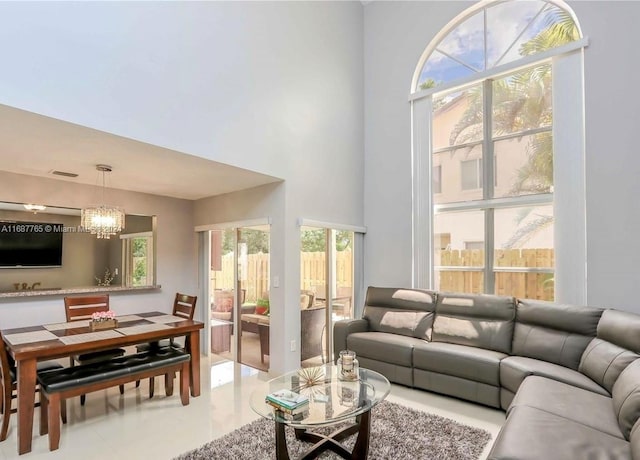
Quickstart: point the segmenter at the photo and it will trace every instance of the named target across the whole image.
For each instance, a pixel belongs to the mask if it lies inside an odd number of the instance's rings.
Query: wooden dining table
[[[31,451],[36,381],[36,362],[45,360],[68,357],[74,355],[149,342],[156,342],[162,339],[183,336],[187,337],[185,348],[191,354],[190,369],[190,386],[191,396],[196,397],[200,395],[200,349],[199,340],[200,330],[204,326],[202,322],[181,318],[170,314],[154,311],[121,316],[117,317],[118,323],[116,328],[96,331],[91,331],[88,320],[8,329],[1,330],[2,337],[9,354],[14,358],[17,370],[18,417],[18,453],[23,454]]]

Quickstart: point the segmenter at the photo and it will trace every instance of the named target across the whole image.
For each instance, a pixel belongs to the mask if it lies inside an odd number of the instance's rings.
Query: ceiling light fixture
[[[114,235],[119,232],[124,228],[125,220],[125,216],[124,212],[121,208],[113,206],[107,206],[104,199],[106,186],[105,185],[105,174],[112,171],[111,166],[102,164],[96,166],[97,171],[102,172],[102,197],[101,204],[97,206],[91,206],[81,210],[81,226],[99,239],[109,239],[111,235]]]
[[[31,211],[35,214],[39,211],[43,211],[47,208],[46,207],[45,205],[31,204],[25,204],[23,205],[26,210]]]

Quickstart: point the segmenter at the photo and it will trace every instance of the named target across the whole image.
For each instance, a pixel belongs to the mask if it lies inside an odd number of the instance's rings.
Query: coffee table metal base
[[[306,429],[295,429],[295,435],[298,440],[315,443],[298,460],[308,460],[316,458],[326,450],[331,450],[345,459],[358,460],[365,460],[368,455],[370,430],[370,411],[366,411],[355,418],[356,422],[338,430],[328,435],[322,435]],[[286,442],[285,431],[286,424],[276,421],[276,456],[277,460],[290,460]],[[358,433],[357,439],[352,452],[339,442],[356,433]]]

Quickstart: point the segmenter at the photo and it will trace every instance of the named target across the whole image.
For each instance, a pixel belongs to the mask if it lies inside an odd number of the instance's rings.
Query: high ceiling
[[[85,184],[96,185],[101,178],[96,169],[96,164],[107,164],[113,167],[113,172],[107,175],[106,186],[113,188],[192,200],[241,190],[279,181],[277,178],[129,139],[6,106],[0,104],[0,170]],[[72,178],[52,174],[53,170],[78,174]]]

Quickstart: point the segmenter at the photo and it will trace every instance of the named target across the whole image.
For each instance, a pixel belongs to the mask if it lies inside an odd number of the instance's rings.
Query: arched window
[[[583,185],[585,178],[565,170],[583,163],[582,106],[554,92],[577,88],[582,101],[581,52],[586,43],[571,11],[563,3],[547,1],[482,2],[458,16],[428,46],[419,62],[414,75],[411,99],[414,123],[414,285],[448,291],[483,292],[549,300],[581,301],[585,290],[584,279],[555,262],[559,257],[584,258],[584,230],[573,243],[561,233],[566,220],[558,214],[580,205],[573,202]],[[570,132],[558,132],[558,115],[565,122]],[[578,220],[583,208],[569,211]],[[562,294],[556,296],[556,286],[562,284]],[[563,184],[558,198],[558,180]]]

